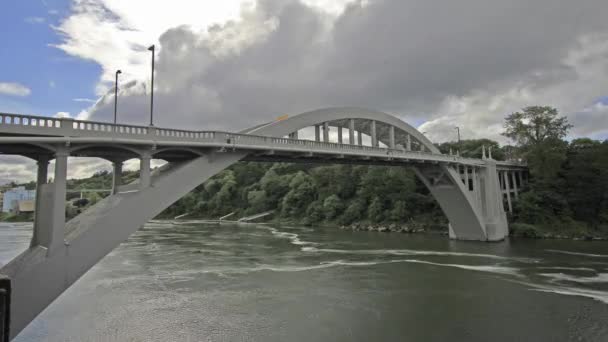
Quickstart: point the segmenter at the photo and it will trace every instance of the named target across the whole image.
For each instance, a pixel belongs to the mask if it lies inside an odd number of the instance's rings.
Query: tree
[[[558,112],[555,108],[544,106],[531,106],[523,109],[523,112],[516,112],[506,117],[504,126],[505,130],[502,135],[510,138],[516,142],[521,151],[523,157],[527,161],[532,175],[541,182],[554,179],[566,157],[567,143],[562,140],[573,126],[569,124],[566,117],[559,117]]]
[[[537,146],[549,140],[562,140],[573,126],[569,124],[567,118],[558,116],[558,111],[554,108],[546,106],[530,106],[525,108],[520,112],[515,112],[506,117],[504,126],[505,130],[503,135],[512,139],[521,147]]]
[[[283,197],[282,212],[283,216],[290,217],[301,217],[307,205],[314,200],[317,191],[312,177],[302,171],[298,171],[298,173],[294,176],[289,185],[291,190]]]
[[[384,209],[383,204],[379,197],[375,196],[377,197],[374,197],[370,204],[368,208],[368,215],[369,219],[373,222],[382,222],[384,219]]]
[[[408,208],[406,202],[402,201],[397,201],[393,206],[393,208],[390,213],[390,219],[393,221],[397,222],[401,222],[405,221],[408,217],[409,215]]]
[[[323,207],[325,218],[330,221],[340,214],[343,209],[342,201],[335,193],[325,199],[323,203]]]
[[[314,223],[319,222],[324,219],[323,218],[323,206],[321,202],[320,201],[316,201],[311,203],[308,207],[306,211],[306,217],[307,223]]]
[[[366,210],[365,203],[360,199],[354,199],[344,212],[340,219],[340,223],[345,224],[350,224],[363,218]]]

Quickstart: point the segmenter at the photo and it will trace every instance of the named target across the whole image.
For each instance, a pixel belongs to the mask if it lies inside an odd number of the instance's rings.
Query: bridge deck
[[[70,119],[0,113],[0,146],[5,146],[0,152],[7,154],[28,154],[15,147],[19,145],[58,143],[95,145],[101,147],[119,144],[136,146],[198,148],[205,148],[249,150],[259,153],[249,159],[263,158],[277,159],[298,157],[306,159],[327,157],[339,159],[352,158],[381,160],[385,162],[440,163],[480,166],[484,165],[484,160],[428,152],[389,148],[295,139],[218,131],[196,131],[118,124]],[[511,162],[497,162],[498,168],[524,168],[523,163]],[[81,156],[103,156],[103,154],[92,152],[88,154],[82,151]]]

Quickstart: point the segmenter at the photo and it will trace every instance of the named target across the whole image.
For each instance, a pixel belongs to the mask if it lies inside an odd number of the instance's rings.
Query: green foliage
[[[343,204],[341,199],[335,194],[333,194],[325,199],[323,203],[323,210],[325,218],[329,220],[332,220],[338,216],[342,212],[343,208]]]
[[[520,224],[527,224],[551,233],[557,232],[576,236],[593,234],[608,235],[608,226],[606,216],[608,209],[608,141],[600,142],[585,138],[576,139],[569,143],[563,140],[571,126],[566,118],[558,116],[557,110],[549,107],[527,107],[522,112],[514,113],[506,118],[504,135],[513,139],[518,145],[519,153],[528,163],[530,174],[530,182],[526,190],[515,204],[514,213],[511,218],[516,228]],[[527,235],[532,235],[530,227],[524,226]]]
[[[375,197],[374,197],[370,204],[368,208],[368,216],[372,221],[376,222],[380,222],[384,221],[384,207],[381,198],[377,196]]]
[[[307,223],[316,223],[322,221],[324,217],[323,216],[323,204],[319,201],[315,201],[309,205],[306,211],[307,221]]]
[[[329,223],[347,224],[364,221],[369,223],[390,222],[403,223],[419,217],[436,216],[445,222],[443,215],[433,198],[411,170],[401,167],[384,167],[337,165],[315,167],[311,165],[279,163],[273,164],[251,163],[238,163],[210,179],[190,194],[179,200],[163,212],[162,217],[172,217],[189,212],[191,217],[217,218],[231,212],[236,212],[235,217],[259,213],[271,210],[275,211],[275,218],[308,224]]]
[[[512,139],[520,146],[526,147],[539,145],[547,141],[558,141],[564,138],[573,126],[569,124],[566,117],[559,117],[557,109],[546,106],[531,106],[523,109],[522,112],[515,112],[505,118],[504,131],[503,135]]]
[[[510,227],[510,235],[517,236],[529,238],[538,238],[542,236],[542,234],[536,226],[531,224],[521,223],[513,223]]]
[[[290,189],[283,199],[282,211],[283,217],[301,217],[305,210],[308,204],[312,202],[315,198],[316,192],[317,190],[313,178],[302,171],[298,171],[289,184]]]
[[[395,202],[392,209],[390,213],[390,217],[392,221],[401,222],[405,221],[410,215],[408,207],[405,201],[398,201],[396,202]]]
[[[366,207],[365,202],[359,199],[354,199],[351,203],[346,209],[344,213],[341,217],[340,222],[342,224],[350,224],[357,221],[362,220],[365,216],[366,211]]]

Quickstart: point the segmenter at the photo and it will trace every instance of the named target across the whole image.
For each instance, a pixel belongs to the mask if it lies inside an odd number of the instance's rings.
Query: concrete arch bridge
[[[436,199],[450,222],[450,237],[463,240],[500,241],[509,234],[503,202],[509,207],[525,180],[526,167],[516,162],[497,162],[489,155],[481,160],[442,154],[427,138],[413,127],[394,116],[360,108],[328,108],[309,112],[255,126],[237,133],[214,131],[192,131],[55,118],[0,113],[0,153],[25,156],[37,161],[37,190],[34,232],[30,248],[0,269],[0,273],[8,277],[12,286],[10,334],[14,337],[59,295],[102,258],[144,224],[200,184],[227,167],[241,160],[411,166]],[[113,193],[66,223],[65,211],[67,156],[99,157],[112,162],[114,172]],[[141,164],[139,179],[129,184],[120,184],[123,161],[137,157]],[[164,166],[152,171],[149,163],[153,158],[168,161]],[[48,165],[51,159],[55,159],[53,182],[49,182]]]

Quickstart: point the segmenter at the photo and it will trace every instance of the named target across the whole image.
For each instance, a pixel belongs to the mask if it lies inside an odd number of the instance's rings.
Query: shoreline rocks
[[[368,224],[354,223],[350,225],[344,225],[340,226],[340,230],[361,231],[375,232],[390,233],[403,233],[408,234],[419,233],[423,233],[430,232],[423,228],[412,228],[406,225],[400,225],[393,223],[386,225],[376,225]],[[442,234],[444,232],[437,232]],[[445,233],[447,236],[447,231]]]
[[[390,233],[415,234],[437,234],[447,236],[449,232],[446,230],[426,229],[417,223],[414,228],[405,224],[401,225],[393,223],[389,224],[354,223],[350,225],[343,225],[339,227],[341,230],[369,232]],[[578,237],[551,233],[538,234],[533,236],[528,236],[516,233],[509,238],[538,239],[559,239],[581,241],[608,241],[608,237],[594,236],[582,236]]]

